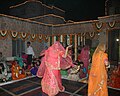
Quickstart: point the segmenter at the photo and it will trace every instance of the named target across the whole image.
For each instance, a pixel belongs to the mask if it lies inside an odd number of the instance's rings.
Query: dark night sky
[[[42,0],[40,1],[45,1],[47,5],[48,4],[53,4],[53,5],[62,9],[66,11],[66,17],[65,17],[68,21],[68,19],[76,21],[86,20],[97,19],[97,17],[102,16],[104,16],[104,13],[105,9],[104,4],[105,0]],[[27,0],[0,0],[0,13],[7,14],[9,14],[9,6],[12,6],[23,2]]]

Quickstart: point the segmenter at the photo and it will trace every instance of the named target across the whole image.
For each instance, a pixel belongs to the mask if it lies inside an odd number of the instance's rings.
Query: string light
[[[8,8],[13,8],[21,6],[21,5],[25,5],[27,3],[32,2],[36,2],[41,4],[41,5],[46,7],[50,9],[54,9],[54,8],[59,10],[63,12],[65,12],[65,11],[57,7],[53,6],[47,6],[47,5],[42,3],[41,1],[35,0],[28,0],[24,2],[16,5],[15,6],[11,6]]]
[[[68,22],[64,19],[64,17],[53,14],[48,14],[46,15],[38,16],[30,18],[27,18],[31,20],[42,18],[51,16],[63,19],[64,22]]]
[[[118,42],[119,40],[117,37],[116,41]]]

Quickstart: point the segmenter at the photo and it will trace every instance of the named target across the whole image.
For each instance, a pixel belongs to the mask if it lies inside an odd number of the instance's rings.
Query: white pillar
[[[75,33],[75,40],[74,38],[75,42],[75,50],[74,48],[75,52],[75,62],[77,59],[77,35]]]

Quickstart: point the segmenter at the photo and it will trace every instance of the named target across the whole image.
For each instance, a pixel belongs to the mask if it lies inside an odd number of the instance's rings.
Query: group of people
[[[31,48],[31,43],[29,42],[27,42],[27,46],[26,53],[24,52],[22,52],[22,56],[20,57],[14,57],[14,59],[13,59],[8,62],[4,56],[3,55],[1,51],[0,54],[0,82],[5,82],[11,80],[16,80],[24,78],[27,76],[32,75],[36,75],[38,68],[40,64],[40,58],[34,58],[35,55],[32,46]]]
[[[7,80],[11,80],[11,75],[12,75],[9,68],[6,64],[6,59],[3,55],[1,51],[0,53],[0,82],[5,82]]]
[[[88,68],[90,61],[90,57],[89,50],[90,50],[88,46],[86,46],[82,49],[80,54],[78,57],[78,62],[73,63],[72,57],[69,50],[72,46],[70,45],[66,47],[66,49],[64,48],[60,42],[56,41],[54,44],[47,49],[41,52],[43,53],[40,54],[41,58],[41,64],[36,66],[37,63],[36,63],[32,64],[32,62],[33,57],[35,56],[32,47],[30,46],[30,42],[27,42],[27,53],[22,56],[23,59],[22,59],[25,64],[26,62],[26,66],[24,68],[24,64],[22,65],[23,64],[18,65],[17,63],[19,62],[13,62],[12,67],[12,74],[10,74],[14,77],[13,80],[16,77],[24,78],[26,76],[23,70],[25,69],[30,70],[33,75],[37,75],[38,77],[42,78],[41,84],[42,86],[42,91],[50,96],[54,96],[58,94],[60,92],[65,90],[64,86],[62,86],[61,73],[60,71],[62,70],[69,69],[69,73],[71,74],[75,74],[79,71],[84,73],[85,77],[88,76],[88,90],[88,96],[108,96],[107,83],[107,68],[109,67],[108,58],[107,54],[105,53],[106,47],[105,49],[105,44],[101,43],[98,46],[94,52],[92,58],[92,63],[90,71],[88,75]],[[4,62],[3,65],[0,63],[0,70],[1,74],[5,71],[3,68],[6,69]],[[5,59],[1,56],[1,52],[0,54],[0,61],[1,62]],[[2,74],[1,76],[0,74],[0,79],[3,78],[4,78]],[[4,72],[4,77],[5,76],[6,73]],[[84,74],[81,75],[81,79],[83,75]],[[8,78],[10,76],[9,74]],[[31,67],[31,63],[32,65]],[[39,65],[39,69],[38,67]],[[75,78],[74,76],[73,78]]]
[[[118,65],[114,66],[114,69],[112,70],[110,70],[110,74],[108,82],[108,85],[114,88],[119,88],[120,90],[120,65],[116,66]]]
[[[42,91],[50,96],[54,96],[60,92],[60,91],[64,91],[65,89],[62,85],[60,70],[63,69],[73,68],[71,69],[74,70],[70,73],[76,73],[79,69],[81,67],[74,64],[73,63],[72,59],[68,51],[69,47],[72,47],[70,46],[66,47],[66,49],[57,41],[45,51],[44,52],[44,56],[42,59],[41,65],[39,67],[37,74],[38,77],[42,78],[41,84],[42,86]],[[99,44],[94,53],[92,57],[92,62],[91,69],[89,74],[88,87],[88,96],[108,96],[107,85],[107,69],[109,65],[108,60],[107,54],[105,52],[105,44],[101,44],[103,43]],[[84,57],[86,53],[87,55],[89,51],[88,52],[89,48],[87,47],[86,47],[81,51],[81,56],[80,54],[79,58],[83,63],[85,67],[86,70],[88,70],[88,65],[89,59],[88,57]]]

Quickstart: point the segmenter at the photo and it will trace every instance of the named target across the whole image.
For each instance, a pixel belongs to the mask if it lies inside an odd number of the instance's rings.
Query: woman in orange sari
[[[109,64],[108,63],[108,58],[106,53],[104,53],[106,49],[105,48],[105,44],[100,43],[96,49],[93,55],[92,60],[92,64],[89,77],[88,86],[88,96],[108,96],[107,81],[107,73],[106,68]]]
[[[25,74],[22,69],[17,63],[18,62],[14,61],[12,63],[12,69],[11,67],[12,75],[12,79],[15,80],[21,79],[26,77]]]
[[[71,57],[67,54],[67,52],[61,44],[58,41],[55,43],[45,51],[45,55],[42,60],[41,64],[38,70],[37,75],[39,77],[43,77],[42,81],[41,82],[42,87],[42,91],[50,96],[54,96],[58,94],[60,91],[64,91],[65,88],[62,86],[62,82],[61,78],[60,69],[66,69],[72,66],[74,66],[72,62],[72,61]],[[68,46],[67,49],[68,51]]]

